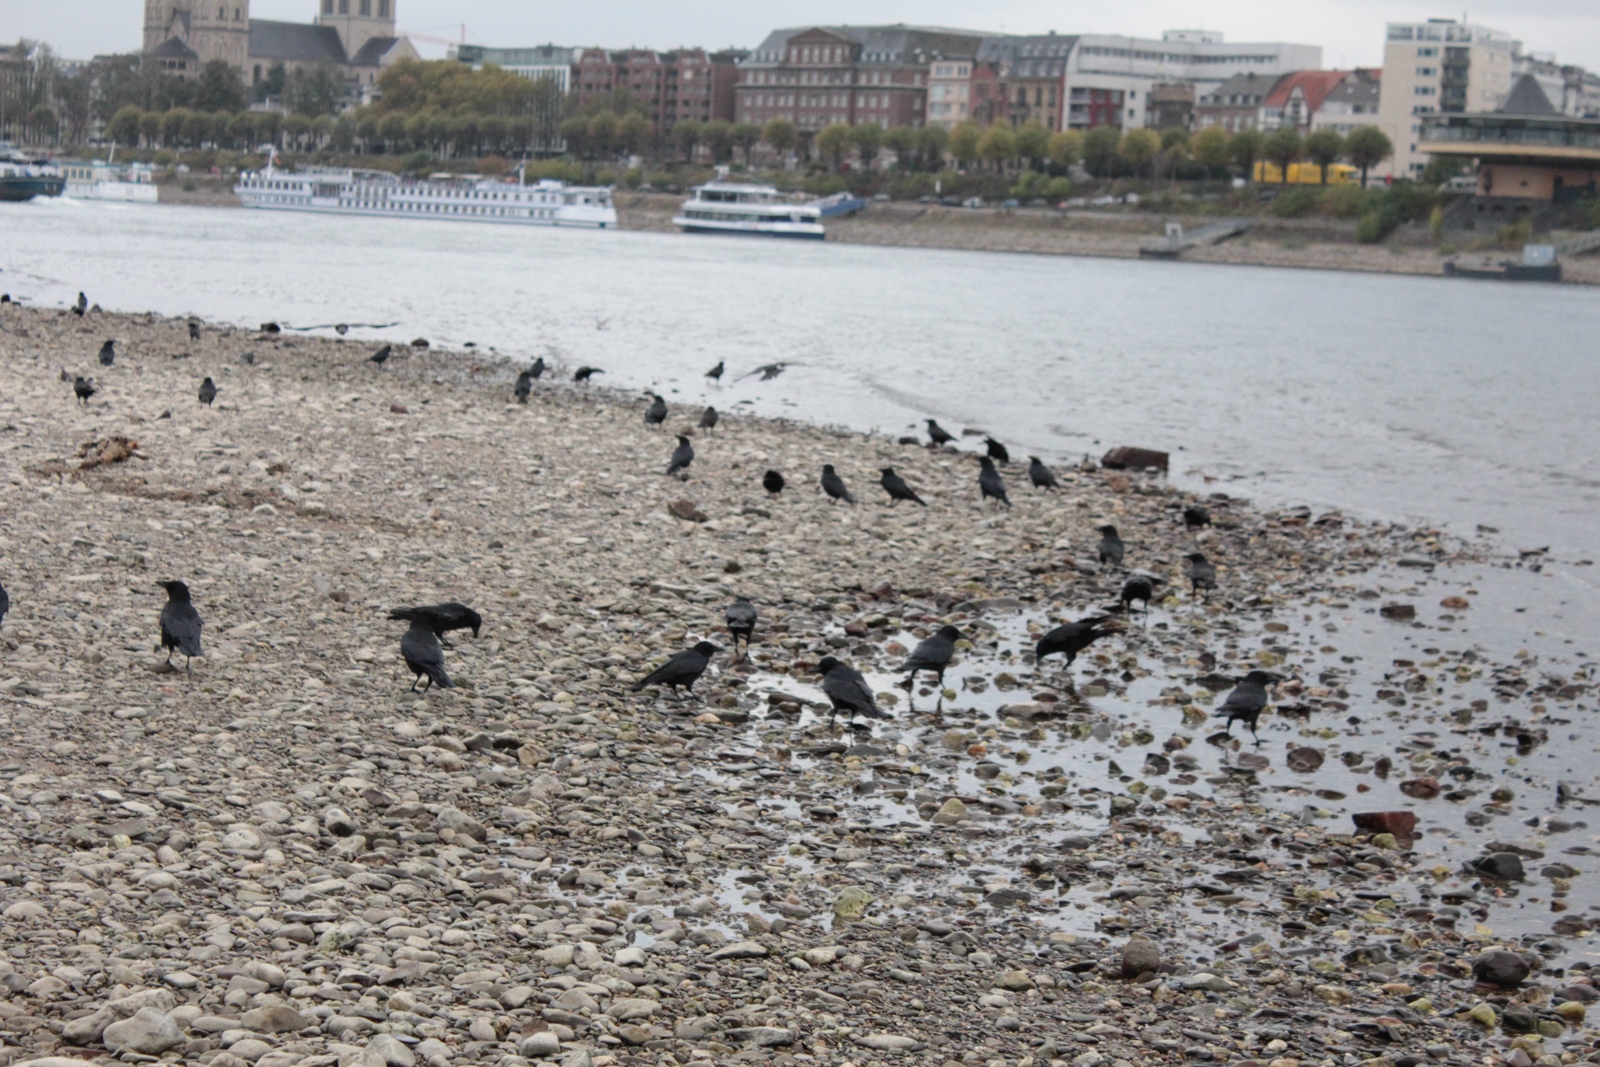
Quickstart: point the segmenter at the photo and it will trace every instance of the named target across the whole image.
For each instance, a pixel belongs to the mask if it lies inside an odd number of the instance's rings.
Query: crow
[[[10,605],[9,597],[2,584],[0,586],[0,625],[3,625],[4,616],[8,613]]]
[[[109,367],[114,364],[116,354],[114,344],[115,346],[115,340],[106,340],[101,347],[99,351],[98,358],[101,365]]]
[[[728,630],[733,639],[735,653],[738,652],[739,642],[742,636],[745,644],[745,653],[743,658],[748,659],[748,650],[751,638],[758,619],[758,613],[748,597],[740,595],[725,609],[725,621]]]
[[[448,632],[463,629],[471,629],[474,637],[478,637],[483,620],[479,613],[456,601],[434,605],[392,609],[389,614],[390,620],[414,621],[421,616],[426,616],[435,633],[441,640],[442,645],[449,648],[449,642],[442,640]]]
[[[336,333],[341,337],[345,336],[348,332],[350,328],[348,324],[340,323],[333,327]]]
[[[698,424],[700,429],[710,430],[714,429],[718,424],[720,417],[714,406],[707,406],[701,416]]]
[[[189,338],[192,342],[198,342],[201,338],[201,329],[198,321],[192,319],[187,322]]]
[[[664,423],[668,415],[668,408],[664,398],[657,394],[651,394],[654,398],[644,415],[645,425],[658,426]]]
[[[888,719],[890,715],[878,708],[873,693],[860,672],[842,663],[834,657],[828,655],[817,665],[817,672],[823,676],[822,689],[831,702],[834,717],[841,711],[848,712],[851,721],[858,715],[864,715],[870,718]]]
[[[386,344],[370,357],[368,361],[381,366],[389,359],[392,353],[392,345]]]
[[[822,469],[821,486],[826,495],[835,503],[841,499],[853,506],[856,502],[843,481],[837,474],[832,464],[825,464]]]
[[[1111,621],[1112,616],[1098,616],[1087,618],[1055,628],[1036,644],[1036,665],[1042,665],[1045,656],[1062,652],[1066,657],[1066,666],[1069,670],[1077,655],[1095,641],[1116,632],[1114,628],[1102,628],[1101,624]]]
[[[1183,518],[1186,528],[1191,531],[1211,525],[1211,517],[1209,512],[1205,507],[1198,505],[1191,505],[1183,510]]]
[[[1215,590],[1217,581],[1217,572],[1215,567],[1200,551],[1185,555],[1184,575],[1190,580],[1192,595],[1199,595],[1200,589]]]
[[[527,371],[531,378],[535,380],[541,378],[546,369],[546,365],[541,355],[535,361],[533,365]]]
[[[1115,525],[1104,525],[1096,528],[1103,535],[1098,547],[1098,556],[1100,564],[1115,567],[1122,567],[1125,551],[1125,546],[1119,535]]]
[[[203,381],[200,387],[198,394],[199,401],[209,407],[213,404],[218,392],[217,387],[211,377],[207,376]]]
[[[719,361],[716,365],[705,373],[705,377],[719,383],[724,372],[725,366],[724,361]]]
[[[202,620],[192,603],[190,592],[185,582],[173,580],[155,583],[167,591],[168,598],[159,615],[161,646],[169,651],[166,663],[170,665],[174,651],[181,651],[186,657],[186,672],[191,658],[203,655],[201,642]]]
[[[436,685],[447,690],[457,686],[446,671],[442,646],[435,630],[436,620],[427,610],[419,610],[410,620],[410,625],[401,638],[400,647],[405,664],[415,675],[410,691],[416,692],[418,684],[425,675],[429,682],[423,689],[424,693]]]
[[[1154,594],[1154,582],[1150,577],[1142,575],[1133,575],[1126,579],[1120,593],[1120,601],[1124,612],[1130,612],[1133,601],[1142,601],[1144,605],[1144,610],[1148,613],[1150,601]]]
[[[260,332],[269,335],[277,335],[281,333],[282,327],[276,322],[267,322],[260,325]]]
[[[779,376],[790,364],[779,362],[760,366],[746,374],[741,376],[739,380],[759,374],[761,381],[769,381]]]
[[[1036,456],[1029,456],[1030,462],[1028,472],[1032,485],[1037,489],[1059,489],[1059,483],[1051,470]]]
[[[880,483],[891,499],[891,507],[896,502],[902,500],[908,500],[925,507],[925,503],[916,492],[909,487],[902,477],[897,474],[892,467],[886,467],[881,470]]]
[[[782,474],[774,470],[767,470],[764,475],[762,481],[763,488],[767,491],[769,495],[775,498],[780,495],[786,484]]]
[[[534,376],[530,370],[524,369],[517,378],[514,387],[514,396],[518,403],[526,404],[531,392]]]
[[[994,498],[1009,509],[1011,507],[1002,478],[989,455],[979,456],[981,466],[979,481],[981,499]]]
[[[589,382],[594,374],[605,373],[604,371],[598,368],[587,366],[582,366],[575,371],[573,378],[573,382]]]
[[[88,299],[85,293],[80,290],[76,302],[72,308],[73,313],[79,317],[83,317],[87,311],[88,305]]]
[[[936,673],[938,684],[942,689],[944,675],[954,655],[956,642],[964,636],[958,628],[952,625],[944,625],[934,635],[919,642],[909,657],[896,671],[909,672],[908,686],[914,683],[916,672],[929,671]]]
[[[1010,463],[1009,453],[1004,445],[990,437],[985,437],[987,456],[1002,463]]]
[[[634,684],[632,690],[637,692],[650,685],[665,686],[681,699],[677,691],[680,686],[692,693],[694,685],[705,671],[713,655],[723,650],[708,641],[702,640],[692,647],[674,654],[665,663]]]
[[[666,474],[670,476],[682,470],[686,470],[694,460],[695,454],[691,444],[689,438],[683,435],[677,435],[678,444],[672,454]]]
[[[936,446],[941,446],[955,441],[955,437],[942,428],[935,420],[930,418],[926,422],[931,443]]]
[[[74,391],[77,398],[82,404],[87,404],[89,400],[97,391],[93,384],[93,380],[79,376],[74,379]]]
[[[1252,670],[1231,692],[1214,715],[1226,718],[1227,722],[1226,732],[1230,737],[1232,721],[1241,720],[1249,727],[1257,745],[1261,743],[1257,730],[1257,723],[1268,702],[1268,688],[1283,680],[1280,676],[1262,670]]]

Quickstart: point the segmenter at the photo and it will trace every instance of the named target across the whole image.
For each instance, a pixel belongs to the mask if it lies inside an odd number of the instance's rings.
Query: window
[[[338,14],[345,15],[349,14],[349,0],[339,0],[338,7]]]
[[[1429,67],[1416,67],[1416,75],[1420,77],[1431,77],[1437,75],[1437,68]]]
[[[378,13],[380,18],[389,18],[391,14],[391,0],[378,0]]]
[[[359,7],[359,14],[362,16],[371,16],[371,0],[360,0]]]

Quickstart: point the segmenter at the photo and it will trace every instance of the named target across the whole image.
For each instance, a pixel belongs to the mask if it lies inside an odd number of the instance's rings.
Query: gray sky
[[[1012,32],[1101,32],[1156,36],[1165,28],[1194,27],[1222,30],[1230,40],[1286,41],[1322,45],[1326,67],[1380,64],[1385,21],[1462,16],[1463,11],[1415,0],[1127,0],[1115,4],[1062,0],[703,0],[688,5],[656,0],[396,0],[403,31],[455,40],[464,21],[469,42],[497,45],[547,43],[668,48],[679,45],[754,47],[771,27],[834,22],[909,22]],[[141,33],[143,0],[0,0],[0,42],[26,37],[44,40],[69,58],[138,48]],[[1600,3],[1595,0],[1477,0],[1465,11],[1473,20],[1513,34],[1531,51],[1555,53],[1560,60],[1600,70]],[[250,0],[253,17],[310,22],[317,7],[315,0]],[[442,44],[427,50],[442,54]]]

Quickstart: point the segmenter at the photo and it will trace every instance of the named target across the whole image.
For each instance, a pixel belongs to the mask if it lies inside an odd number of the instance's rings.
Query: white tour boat
[[[569,186],[559,181],[543,180],[529,186],[518,180],[487,179],[475,176],[435,175],[425,180],[401,178],[387,172],[313,167],[295,171],[279,171],[270,156],[266,170],[242,174],[234,190],[244,207],[249,208],[550,226],[614,228],[618,222],[610,188]]]
[[[717,180],[694,188],[692,197],[683,204],[672,222],[686,232],[759,235],[800,238],[823,239],[825,235],[820,208],[812,204],[796,204],[789,201],[774,187],[725,181]]]
[[[150,165],[138,163],[119,165],[112,162],[96,160],[91,162],[75,161],[64,161],[59,165],[66,182],[64,195],[77,199],[146,203],[158,203],[158,192],[154,180],[154,170]]]

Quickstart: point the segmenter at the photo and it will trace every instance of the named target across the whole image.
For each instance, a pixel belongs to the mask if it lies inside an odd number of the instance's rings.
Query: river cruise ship
[[[615,229],[617,218],[610,188],[570,186],[560,181],[543,180],[533,184],[472,176],[436,175],[426,180],[401,178],[387,172],[313,167],[294,171],[279,170],[270,164],[264,171],[242,173],[234,191],[245,208],[433,219],[450,219],[489,223]]]
[[[672,222],[686,232],[755,235],[798,238],[823,239],[826,233],[821,222],[821,209],[813,204],[795,204],[790,202],[774,187],[717,180],[694,188],[692,197],[683,204]]]
[[[33,158],[11,148],[10,144],[0,144],[0,201],[26,201],[38,196],[55,197],[61,195],[65,182],[57,167],[47,159]]]
[[[112,201],[138,203],[158,203],[158,191],[154,181],[154,170],[150,165],[138,163],[123,165],[107,161],[85,161],[67,160],[59,165],[65,180],[65,195],[75,199]]]

